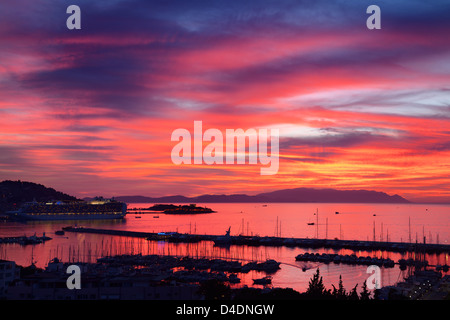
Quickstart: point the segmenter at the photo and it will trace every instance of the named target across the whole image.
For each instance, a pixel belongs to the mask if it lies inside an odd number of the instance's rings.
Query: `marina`
[[[450,245],[442,244],[412,243],[387,242],[352,240],[312,239],[306,238],[295,238],[248,236],[231,236],[228,232],[225,236],[217,235],[184,234],[173,232],[164,232],[154,233],[118,230],[100,229],[80,227],[65,227],[64,230],[68,232],[90,233],[131,237],[145,238],[148,240],[163,240],[171,242],[189,242],[212,241],[216,243],[231,245],[262,246],[280,246],[306,248],[350,249],[355,251],[362,250],[378,250],[396,252],[448,253],[450,253]]]
[[[39,268],[45,268],[50,260],[57,256],[61,261],[72,263],[95,263],[97,259],[120,255],[150,255],[195,258],[200,263],[203,259],[239,262],[243,266],[249,263],[261,263],[271,260],[278,261],[280,269],[271,275],[271,287],[290,288],[304,293],[315,270],[319,268],[328,289],[337,284],[341,275],[347,289],[359,284],[358,289],[367,278],[366,272],[367,264],[350,262],[354,254],[360,261],[364,258],[372,262],[393,261],[395,267],[380,266],[384,285],[394,285],[408,275],[419,259],[428,261],[427,268],[446,274],[446,267],[449,263],[447,222],[445,218],[446,206],[427,206],[428,211],[420,205],[305,204],[243,204],[231,203],[207,205],[218,212],[205,215],[169,215],[157,213],[158,219],[154,218],[154,214],[142,214],[138,220],[133,213],[119,220],[65,221],[5,221],[0,224],[0,235],[4,238],[25,234],[51,235],[52,240],[37,244],[24,246],[17,243],[0,243],[0,259],[11,260],[22,266],[28,266],[33,261]],[[252,270],[248,273],[226,274],[230,284],[257,288],[262,286],[252,281],[266,277],[260,271]],[[206,276],[206,270],[178,270],[177,277],[201,278]],[[325,259],[326,255],[342,257],[339,263]],[[422,227],[422,212],[426,212],[429,222]],[[296,260],[297,256],[310,253],[311,259]],[[129,204],[130,207],[148,208],[149,204]],[[316,212],[314,227],[306,225]],[[418,241],[428,234],[424,245]],[[439,224],[433,224],[433,218],[439,219]],[[373,213],[377,213],[377,219],[374,224]],[[221,275],[216,276],[221,279],[226,279]],[[340,213],[335,215],[337,207]]]

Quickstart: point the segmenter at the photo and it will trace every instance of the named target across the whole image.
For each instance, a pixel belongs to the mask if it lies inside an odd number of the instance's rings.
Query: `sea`
[[[302,262],[294,260],[298,254],[307,252],[349,254],[391,259],[396,261],[413,257],[411,253],[404,254],[382,251],[362,251],[323,249],[309,249],[285,247],[257,247],[243,246],[217,247],[210,241],[186,244],[161,241],[148,241],[142,238],[67,232],[62,236],[54,233],[66,226],[78,226],[94,228],[149,232],[172,232],[196,234],[224,235],[230,227],[231,235],[248,235],[356,240],[432,243],[448,244],[450,240],[450,205],[426,204],[366,204],[324,203],[218,203],[196,204],[214,209],[215,213],[191,215],[173,215],[141,210],[154,205],[150,203],[129,203],[128,209],[137,208],[120,220],[36,221],[23,222],[9,221],[0,221],[0,237],[44,235],[53,239],[40,244],[23,246],[19,244],[0,244],[0,259],[15,261],[17,265],[27,266],[33,263],[43,269],[54,256],[66,262],[95,262],[98,257],[120,254],[154,254],[239,260],[243,263],[273,259],[281,263],[281,269],[272,275],[272,287],[291,288],[303,293],[307,288],[309,281],[319,268],[325,287],[332,289],[333,285],[337,287],[341,276],[344,287],[349,291],[356,286],[358,291],[371,274],[364,265],[325,264],[317,262]],[[405,278],[408,271],[402,271],[397,264],[394,268],[381,268],[381,286],[394,285]],[[432,265],[449,265],[449,255],[445,254],[426,254],[425,259]],[[253,286],[253,279],[264,277],[264,273],[254,271],[239,276],[242,282],[233,286]]]

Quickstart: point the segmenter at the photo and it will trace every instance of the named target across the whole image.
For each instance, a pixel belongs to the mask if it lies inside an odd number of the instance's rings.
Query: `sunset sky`
[[[208,193],[242,193],[253,194],[286,188],[301,187],[374,190],[399,195],[411,200],[450,202],[450,1],[339,1],[191,0],[142,1],[100,0],[92,1],[16,0],[0,2],[0,179],[33,181],[79,197],[130,195],[160,196],[180,194],[191,196]],[[260,176],[261,165],[174,165],[171,160],[171,134],[177,127],[192,131],[195,119],[203,122],[203,129],[216,128],[225,133],[225,129],[278,128],[280,132],[279,172],[274,175]],[[67,7],[73,3],[81,8],[81,31],[66,28]],[[381,8],[381,30],[368,30],[366,8],[373,3]]]

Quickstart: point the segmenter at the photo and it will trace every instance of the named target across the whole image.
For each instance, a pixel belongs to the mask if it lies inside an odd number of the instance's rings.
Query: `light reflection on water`
[[[314,238],[318,230],[319,237],[365,240],[372,240],[375,233],[375,240],[406,241],[411,237],[412,241],[422,242],[424,238],[428,242],[448,243],[449,235],[450,206],[440,205],[380,204],[266,204],[232,204],[205,204],[218,212],[212,214],[198,215],[167,215],[158,213],[159,218],[154,218],[155,214],[141,214],[139,220],[131,213],[123,220],[113,221],[82,221],[18,222],[0,222],[0,237],[25,235],[29,236],[35,233],[40,236],[44,232],[53,239],[43,244],[32,246],[21,246],[17,244],[0,244],[0,258],[16,261],[18,265],[30,265],[32,258],[38,267],[44,267],[49,260],[56,256],[66,261],[78,261],[95,262],[96,258],[107,255],[131,253],[176,255],[181,256],[238,259],[245,263],[251,260],[259,260],[274,259],[282,263],[281,268],[273,277],[273,286],[278,287],[289,287],[299,291],[305,290],[311,277],[319,266],[326,287],[337,286],[341,274],[346,290],[351,290],[358,282],[358,289],[369,276],[366,272],[367,266],[326,264],[297,262],[294,256],[306,252],[353,254],[353,250],[308,250],[299,248],[232,246],[228,249],[216,247],[209,241],[191,244],[178,244],[123,237],[66,232],[62,237],[53,233],[65,226],[78,224],[86,227],[150,232],[175,231],[182,233],[213,234],[224,234],[226,229],[231,226],[231,234],[270,236],[279,235],[285,237]],[[382,268],[382,285],[389,285],[401,280],[405,274],[396,267],[387,269]],[[395,261],[410,257],[390,252],[356,252],[356,255],[390,258]],[[426,256],[430,264],[449,264],[448,254]],[[255,272],[240,276],[243,284],[252,285],[252,279],[265,275]],[[152,204],[130,204],[129,207],[148,207]],[[319,209],[318,225],[310,226],[308,222],[317,222],[316,209]]]

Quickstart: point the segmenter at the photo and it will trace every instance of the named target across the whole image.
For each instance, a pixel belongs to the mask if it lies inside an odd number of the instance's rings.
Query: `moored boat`
[[[83,201],[68,201],[30,202],[25,203],[16,211],[10,211],[6,212],[11,219],[22,220],[77,220],[81,219],[85,220],[104,219],[123,219],[127,212],[127,204],[111,199],[97,198],[89,202]]]
[[[272,282],[272,277],[268,276],[258,279],[253,279],[254,284],[265,285],[271,284]]]

